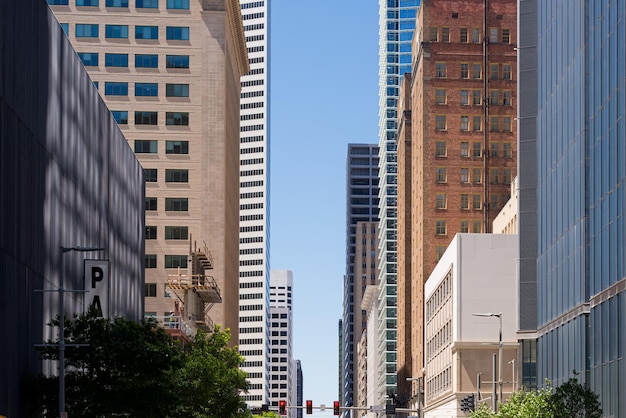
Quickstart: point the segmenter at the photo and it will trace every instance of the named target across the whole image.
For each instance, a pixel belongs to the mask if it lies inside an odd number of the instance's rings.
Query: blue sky
[[[276,0],[271,2],[271,46],[270,125],[271,129],[270,202],[270,268],[292,270],[294,279],[294,357],[302,362],[304,381],[304,399],[312,399],[316,406],[323,403],[331,407],[334,400],[338,400],[338,323],[342,313],[343,276],[345,271],[345,221],[346,154],[348,143],[378,143],[378,0]],[[308,416],[332,417],[332,410]]]

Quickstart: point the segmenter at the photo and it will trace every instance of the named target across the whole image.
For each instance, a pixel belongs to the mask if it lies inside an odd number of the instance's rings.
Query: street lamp
[[[64,327],[65,312],[64,309],[64,294],[66,291],[64,288],[64,283],[63,268],[64,270],[63,256],[65,253],[74,251],[79,252],[86,252],[101,251],[105,248],[95,247],[65,247],[61,246],[60,248],[58,268],[59,270],[59,286],[58,290],[59,294],[59,369],[59,414],[61,418],[67,417],[65,410],[65,350]]]
[[[406,381],[412,382],[413,381],[417,381],[417,403],[418,417],[422,417],[422,377],[412,378],[414,377],[408,377],[407,376]]]
[[[502,378],[502,351],[503,347],[502,336],[502,312],[497,313],[473,313],[472,316],[489,317],[497,317],[499,320],[499,333],[498,356],[498,384],[499,392],[497,401],[494,400],[494,412],[497,412],[497,402],[502,402],[502,387],[503,383]]]

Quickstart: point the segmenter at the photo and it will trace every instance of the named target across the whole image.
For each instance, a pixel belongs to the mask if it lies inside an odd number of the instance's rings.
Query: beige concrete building
[[[516,177],[511,184],[511,191],[510,198],[502,208],[499,213],[493,221],[493,233],[508,234],[518,234],[518,210],[519,212],[518,203],[518,178]]]
[[[50,0],[51,7],[146,172],[146,314],[158,317],[174,314],[181,329],[188,327],[211,329],[213,322],[231,330],[233,345],[238,341],[239,260],[239,172],[240,78],[249,68],[241,15],[238,0],[136,0]]]

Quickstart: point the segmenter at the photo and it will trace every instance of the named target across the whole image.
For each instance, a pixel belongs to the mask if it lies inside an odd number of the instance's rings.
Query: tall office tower
[[[268,402],[269,392],[269,327],[268,323],[269,261],[269,161],[270,157],[269,130],[269,68],[270,0],[240,0],[243,21],[250,67],[250,71],[242,78],[240,136],[240,235],[240,302],[240,328],[246,332],[240,333],[239,344],[240,353],[246,358],[246,366],[241,368],[248,373],[251,388],[244,398],[250,407],[259,407]]]
[[[397,282],[396,270],[397,248],[397,200],[397,138],[398,116],[397,111],[400,80],[403,74],[411,71],[411,46],[419,0],[379,0],[379,123],[380,175],[379,209],[380,216],[378,261],[379,273],[379,299],[378,303],[379,321],[379,403],[385,404],[388,392],[396,392],[396,304]]]
[[[537,243],[537,380],[542,383],[547,377],[557,386],[573,376],[599,394],[604,416],[626,417],[626,400],[622,389],[626,384],[626,361],[623,356],[626,345],[626,276],[624,261],[626,234],[624,229],[626,161],[625,136],[626,67],[622,56],[626,39],[624,29],[626,14],[624,2],[601,0],[591,2],[559,0],[550,2],[527,0],[520,1],[521,21],[523,47],[528,45],[528,65],[520,69],[520,90],[528,89],[528,104],[519,115],[537,122],[520,126],[520,139],[524,139],[530,152],[520,154],[520,167],[535,168],[536,183],[523,185],[536,188],[536,229],[530,230],[520,229],[523,245],[526,234]],[[533,201],[532,193],[520,193],[520,206]],[[521,291],[520,307],[524,307],[528,296],[530,307],[536,301]]]
[[[410,298],[399,298],[411,303],[409,323],[402,328],[410,330],[411,360],[403,381],[398,383],[400,394],[410,397],[416,393],[418,381],[413,379],[410,389],[405,377],[422,378],[423,388],[442,376],[423,376],[425,339],[424,334],[424,283],[456,233],[489,232],[491,223],[510,194],[510,183],[516,172],[516,136],[514,126],[516,111],[516,54],[517,18],[516,0],[453,0],[447,1],[423,0],[418,13],[411,86],[412,120],[411,149],[411,281]],[[400,160],[399,177],[405,174],[404,160]],[[407,312],[406,306],[398,305],[398,311]],[[406,345],[405,340],[398,339],[398,345]]]
[[[342,350],[341,369],[342,375],[340,381],[342,388],[341,398],[345,406],[353,405],[354,379],[354,372],[357,344],[360,338],[360,332],[354,331],[362,328],[361,324],[355,322],[360,313],[360,304],[356,304],[354,299],[357,292],[362,294],[361,275],[356,281],[355,270],[355,259],[357,252],[357,223],[378,221],[378,196],[379,190],[378,167],[379,151],[377,145],[369,144],[348,144],[346,186],[346,271],[344,277]],[[366,281],[371,280],[370,275],[376,271],[368,266],[361,272],[366,275]]]
[[[271,385],[270,390],[270,400],[269,404],[272,409],[277,409],[279,400],[286,400],[287,405],[296,405],[297,389],[294,383],[297,371],[293,368],[292,338],[293,334],[292,314],[293,296],[293,273],[289,270],[271,270],[270,275],[270,337],[271,345],[270,361],[271,365],[270,376]],[[287,409],[289,418],[295,418],[297,414],[297,409]]]
[[[238,0],[197,1],[178,0],[49,0],[51,7],[142,165],[146,174],[146,262],[146,314],[158,316],[176,313],[191,327],[211,330],[214,322],[232,330],[232,345],[238,342],[239,304],[239,150],[240,78],[249,68],[240,9]]]

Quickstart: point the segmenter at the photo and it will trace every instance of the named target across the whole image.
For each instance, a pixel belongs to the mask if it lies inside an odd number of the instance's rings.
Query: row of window
[[[188,198],[165,198],[165,211],[184,212],[188,211]],[[158,208],[158,199],[155,197],[145,197],[145,211],[156,211]]]
[[[169,69],[189,69],[189,55],[166,55],[165,66]],[[135,54],[135,68],[158,68],[158,54]],[[110,67],[128,67],[128,54],[123,54],[107,53],[105,56],[105,66]],[[84,66],[93,67],[99,66],[99,54],[95,52],[77,52]]]
[[[158,125],[158,112],[154,111],[134,111],[135,118],[134,121],[135,125]],[[189,126],[189,112],[166,112],[166,126]],[[111,110],[111,114],[119,125],[128,125],[128,111]]]
[[[460,195],[460,210],[482,210],[482,194],[472,194],[464,193]],[[448,209],[447,196],[445,193],[437,193],[435,203],[437,210],[444,210]],[[503,196],[504,200],[500,201],[500,194],[493,193],[495,194],[490,194],[490,209],[499,209],[501,203],[505,203],[508,199],[508,195]],[[445,230],[444,233],[437,233],[437,235],[445,235]]]
[[[75,34],[76,38],[99,38],[100,28],[100,24],[85,24],[77,23],[75,26]],[[143,26],[137,25],[135,28],[135,40],[159,40],[159,26]],[[107,24],[105,27],[105,39],[129,39],[129,25],[111,25]],[[190,38],[190,31],[189,27],[166,26],[166,40],[183,40],[188,41]],[[63,22],[61,25],[65,33],[69,36],[69,25]]]
[[[188,260],[188,255],[164,255],[164,268],[187,268]],[[150,269],[157,268],[157,254],[145,254],[145,268]]]
[[[489,168],[489,184],[499,184],[510,185],[512,178],[512,168]],[[470,171],[472,174],[472,183],[477,184],[482,183],[482,173],[483,169],[480,167],[469,168],[463,166],[460,170],[460,182],[464,184],[470,184]],[[448,183],[448,169],[445,167],[435,167],[435,173],[436,183],[443,184]]]
[[[150,83],[143,82],[139,83],[135,83],[134,90],[136,97],[158,97],[159,90],[158,83]],[[128,96],[128,82],[105,82],[105,96]],[[166,97],[189,97],[189,84],[168,84],[166,86]]]
[[[157,297],[157,284],[155,283],[145,283],[144,288],[145,288],[145,292],[144,296],[147,297]],[[167,284],[164,284],[164,297],[171,297],[171,295],[168,290],[167,288]],[[168,317],[171,313],[172,312],[167,312],[163,315]],[[146,316],[148,316],[148,312],[146,312]]]
[[[429,42],[442,42],[446,43],[450,42],[473,43],[482,43],[481,30],[480,28],[471,28],[463,27],[459,28],[458,38],[454,37],[454,40],[451,36],[451,32],[449,27],[441,27],[431,26],[429,32]],[[511,30],[507,28],[490,27],[489,32],[489,43],[493,44],[498,43],[507,44],[511,43]]]
[[[490,142],[489,158],[512,158],[512,146],[510,142],[495,142]],[[435,146],[435,158],[445,158],[448,156],[447,141],[436,141]],[[466,141],[460,142],[460,156],[463,158],[470,158],[470,143]],[[482,157],[483,153],[482,142],[472,142],[472,157]]]
[[[186,226],[165,226],[165,240],[187,240],[189,236],[188,227]],[[145,239],[152,240],[157,239],[157,226],[146,226],[145,233]]]
[[[489,132],[512,132],[512,118],[509,116],[499,117],[501,116],[490,116],[489,121]],[[448,120],[447,115],[443,114],[435,115],[435,130],[440,131],[447,131],[447,127]],[[471,118],[471,131],[478,132],[483,130],[483,117],[480,115],[473,115]],[[459,129],[463,132],[470,132],[470,115],[459,115]]]
[[[189,0],[165,0],[167,9],[189,10]],[[135,0],[135,6],[137,9],[146,8],[159,9],[159,0]],[[105,0],[105,7],[114,7],[129,8],[129,0]],[[77,6],[100,7],[100,0],[76,0],[75,5]],[[62,5],[69,6],[69,0],[48,0],[48,5]]]
[[[494,89],[489,90],[488,103],[491,106],[512,106],[513,103],[511,90],[501,90]],[[463,89],[459,91],[460,95],[459,103],[464,106],[475,105],[483,105],[483,91],[478,89],[474,90]],[[435,89],[435,104],[440,105],[448,105],[448,90],[444,88]]]
[[[165,180],[166,182],[177,183],[189,183],[189,174],[187,169],[166,169],[165,172],[166,173]],[[158,169],[144,168],[145,176],[145,182],[158,182]]]
[[[166,150],[166,154],[189,154],[189,141],[171,140],[166,140],[165,143]],[[140,153],[150,153],[154,154],[158,153],[158,140],[134,140],[134,152],[139,154]]]
[[[435,62],[435,78],[448,78],[471,79],[480,80],[483,76],[483,67],[482,63],[462,63],[460,64],[458,73],[454,72],[449,73],[447,63],[443,62]],[[490,63],[489,66],[489,80],[512,80],[512,68],[511,64]]]

